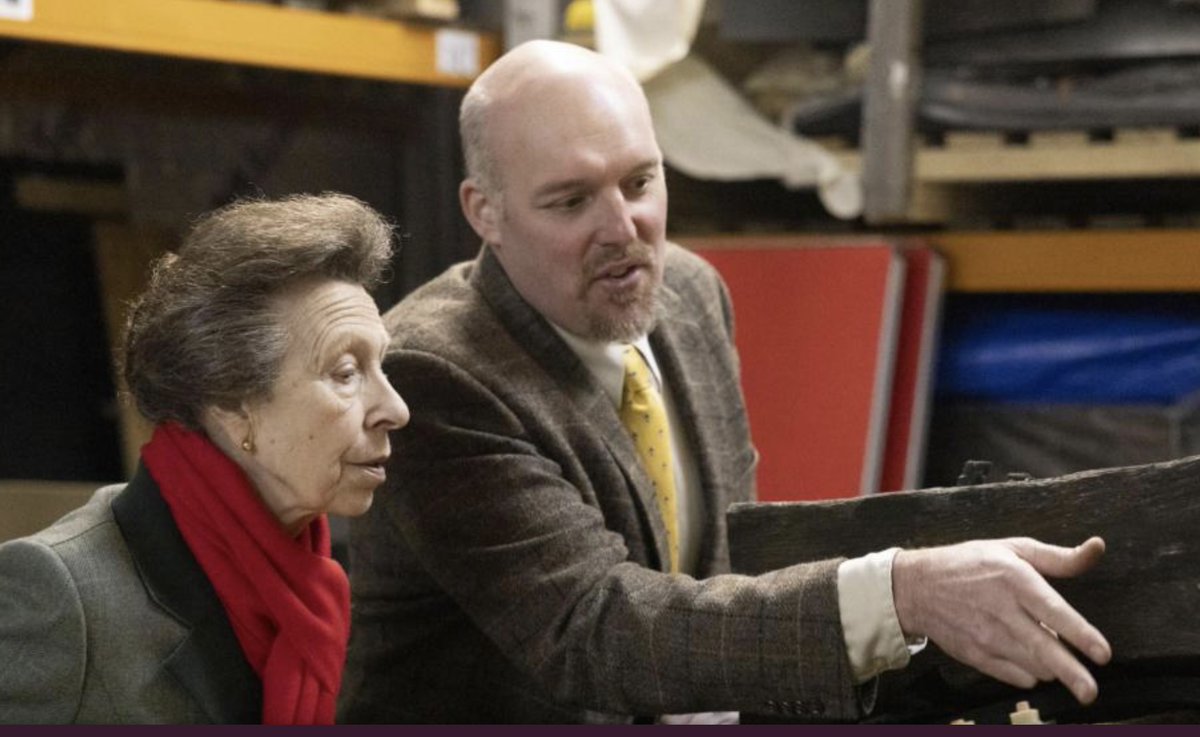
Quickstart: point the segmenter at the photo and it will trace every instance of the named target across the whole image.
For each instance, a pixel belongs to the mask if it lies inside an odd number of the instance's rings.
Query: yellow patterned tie
[[[654,486],[654,495],[667,532],[671,572],[679,571],[679,549],[676,492],[668,421],[661,397],[655,387],[649,367],[636,348],[631,346],[626,349],[624,363],[625,377],[619,414],[622,422],[631,435],[644,467]]]

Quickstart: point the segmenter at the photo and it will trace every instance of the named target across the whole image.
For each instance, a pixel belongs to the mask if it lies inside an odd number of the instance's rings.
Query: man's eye
[[[572,210],[577,209],[585,203],[586,199],[584,196],[578,195],[566,198],[558,202],[558,208],[565,210]]]
[[[640,194],[648,190],[650,184],[653,180],[653,177],[649,175],[644,175],[637,177],[629,182],[628,189],[635,193]]]

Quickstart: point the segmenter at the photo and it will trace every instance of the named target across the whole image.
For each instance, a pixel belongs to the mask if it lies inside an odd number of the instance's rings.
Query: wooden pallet
[[[918,223],[942,223],[967,217],[985,215],[994,209],[992,186],[1005,185],[1150,180],[1200,180],[1200,138],[1193,130],[1168,127],[1103,130],[1038,131],[1022,135],[972,131],[951,131],[936,139],[923,138],[914,149],[912,177],[913,189],[906,221]],[[818,142],[830,149],[847,169],[862,171],[862,154],[840,138],[816,138]]]
[[[1020,136],[995,132],[961,131],[948,132],[938,140],[925,138],[915,149],[914,181],[928,184],[1117,179],[1200,177],[1200,137],[1185,129],[1158,127],[1091,131],[1079,130],[1039,131]],[[819,137],[814,139],[834,152],[846,167],[861,170],[861,153],[851,147],[845,139],[834,137]]]

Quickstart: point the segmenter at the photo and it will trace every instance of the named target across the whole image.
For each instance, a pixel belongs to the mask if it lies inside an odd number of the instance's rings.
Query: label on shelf
[[[27,21],[31,21],[34,13],[34,0],[0,0],[0,19],[6,20]]]
[[[480,39],[477,33],[455,29],[441,29],[436,34],[436,65],[437,71],[444,74],[468,77],[475,77],[479,72]]]

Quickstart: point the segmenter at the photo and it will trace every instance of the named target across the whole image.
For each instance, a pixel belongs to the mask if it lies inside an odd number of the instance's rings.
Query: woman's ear
[[[497,200],[476,183],[474,179],[468,178],[461,183],[459,192],[460,198],[460,204],[466,218],[472,227],[482,240],[493,247],[499,247],[499,219],[500,215]]]
[[[249,451],[253,450],[253,425],[248,408],[244,404],[235,410],[214,406],[205,407],[200,421],[210,439],[228,455],[234,457],[237,450]]]

